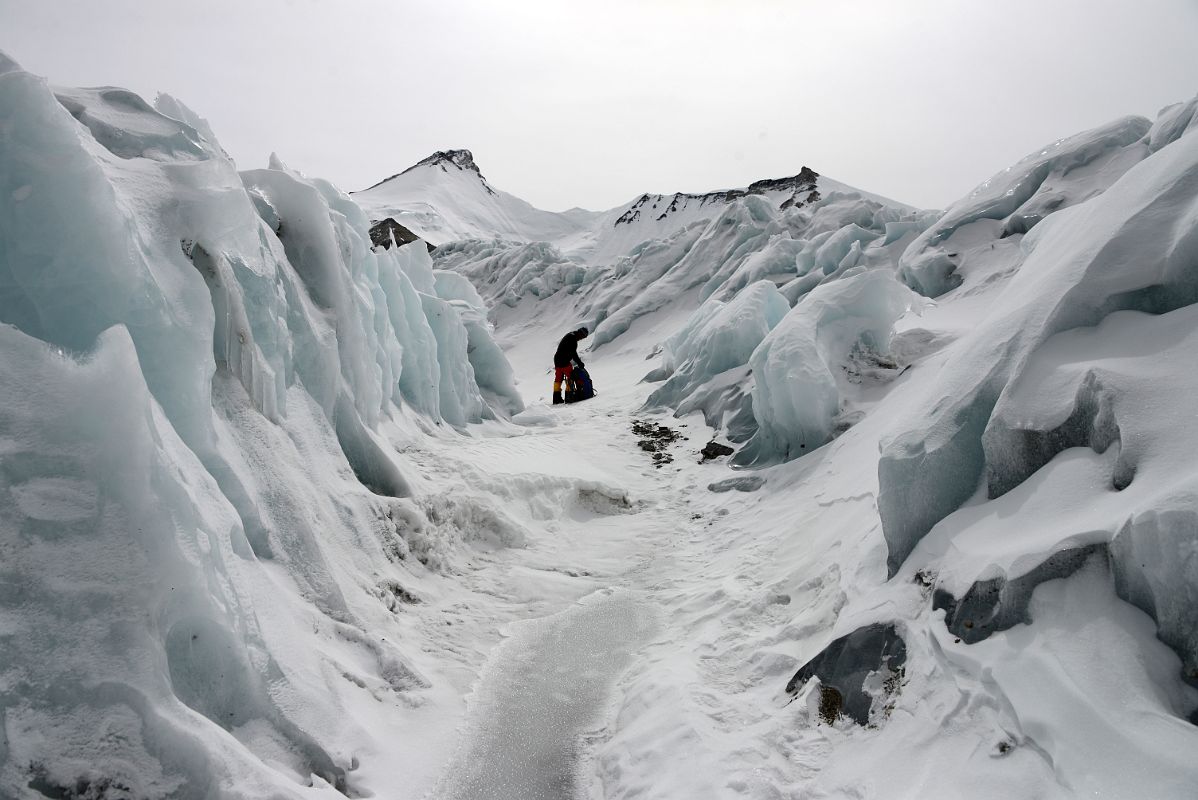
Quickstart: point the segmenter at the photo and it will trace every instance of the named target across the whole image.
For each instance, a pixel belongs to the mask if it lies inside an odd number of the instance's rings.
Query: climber
[[[570,332],[562,338],[554,355],[554,364],[555,370],[553,392],[553,404],[559,404],[564,401],[561,393],[563,381],[568,383],[575,363],[580,368],[584,366],[577,352],[578,342],[589,335],[589,331],[585,326]]]

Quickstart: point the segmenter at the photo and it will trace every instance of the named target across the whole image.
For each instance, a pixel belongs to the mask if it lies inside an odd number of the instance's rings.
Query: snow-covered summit
[[[914,210],[907,205],[834,181],[803,165],[795,175],[757,180],[745,186],[699,192],[643,193],[630,201],[601,213],[578,208],[562,212],[543,211],[508,193],[494,189],[485,178],[469,150],[442,150],[353,196],[374,221],[393,218],[435,246],[457,240],[502,238],[523,244],[546,241],[578,261],[594,264],[609,263],[629,254],[645,241],[668,239],[686,227],[718,218],[733,204],[750,196],[765,198],[778,212],[807,207],[830,195],[839,194],[865,198],[882,205],[906,211]]]
[[[371,186],[365,192],[382,185],[402,175],[424,167],[438,167],[444,172],[449,172],[450,167],[462,170],[467,170],[475,172],[485,189],[492,194],[494,193],[474,160],[471,151],[464,149],[453,149],[444,151],[438,151],[404,170]]]
[[[375,222],[391,217],[433,245],[464,239],[502,237],[520,241],[555,241],[585,232],[594,212],[556,213],[542,210],[513,195],[494,189],[483,175],[469,150],[457,149],[437,152],[406,169],[362,191],[353,193],[353,198]]]

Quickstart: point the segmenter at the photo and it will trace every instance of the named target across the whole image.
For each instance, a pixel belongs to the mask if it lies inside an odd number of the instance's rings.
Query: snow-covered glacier
[[[338,686],[340,669],[389,706],[428,682],[395,635],[385,600],[407,595],[413,561],[441,568],[478,528],[430,516],[414,493],[420,472],[396,454],[413,436],[517,413],[524,407],[477,297],[457,276],[438,276],[423,247],[372,251],[365,214],[343,192],[272,161],[270,168],[239,173],[202,120],[166,95],[153,106],[124,89],[55,89],[8,59],[0,59],[0,546],[2,550],[0,795],[7,797],[275,797],[308,785],[312,794],[355,794],[356,744],[400,734],[391,722],[368,734],[372,721]]]
[[[824,192],[798,207],[760,193],[724,197],[717,210],[605,259],[602,227],[594,243],[461,242],[435,257],[504,304],[492,311],[501,341],[515,342],[533,319],[582,319],[596,326],[590,361],[647,356],[644,412],[665,411],[739,445],[731,463],[753,468],[711,483],[713,507],[738,513],[739,521],[716,526],[705,562],[722,589],[678,591],[674,607],[701,663],[720,662],[723,670],[689,702],[663,688],[678,677],[674,664],[649,665],[629,681],[621,728],[603,752],[611,781],[620,787],[648,742],[677,735],[702,751],[654,785],[697,787],[695,774],[753,796],[1035,796],[1190,797],[1198,788],[1190,752],[1198,741],[1195,526],[1192,383],[1184,354],[1194,333],[1198,262],[1195,100],[1164,109],[1154,121],[1133,116],[1051,143],[992,178],[944,212],[918,211],[846,188]],[[678,706],[670,714],[647,710],[665,694]],[[649,197],[625,210],[626,221],[649,209]],[[739,735],[759,743],[750,758]],[[698,762],[719,762],[722,778]],[[746,717],[752,733],[727,722]],[[723,500],[729,487],[748,496]]]
[[[1193,798],[1198,792],[1198,494],[1190,356],[1198,340],[1198,99],[1166,108],[1153,120],[1130,116],[1044,146],[944,210],[922,210],[842,184],[813,170],[710,193],[645,193],[610,211],[544,212],[489,185],[468,150],[445,150],[353,196],[281,163],[239,173],[204,120],[168,95],[150,104],[123,89],[56,89],[5,59],[0,72],[0,479],[0,795],[19,797],[509,797],[536,785],[554,796],[638,797]],[[583,404],[548,407],[552,347],[579,324],[592,329],[582,351],[600,394]]]

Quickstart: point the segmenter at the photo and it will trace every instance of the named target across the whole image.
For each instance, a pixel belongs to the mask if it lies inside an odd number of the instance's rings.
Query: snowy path
[[[558,800],[579,796],[580,777],[578,773],[580,738],[600,720],[612,683],[631,658],[634,649],[651,635],[656,622],[651,607],[632,592],[608,589],[595,593],[574,607],[553,616],[514,624],[511,637],[498,649],[485,670],[472,705],[468,742],[455,758],[435,796],[447,800]]]
[[[618,679],[645,654],[663,625],[660,595],[676,568],[677,546],[693,534],[682,471],[655,468],[650,455],[639,448],[631,427],[643,388],[634,388],[634,378],[624,388],[578,406],[553,409],[557,425],[533,428],[520,437],[479,437],[456,444],[452,462],[421,465],[463,475],[472,470],[492,480],[568,480],[593,483],[627,493],[633,507],[614,512],[581,504],[522,548],[502,551],[478,560],[464,581],[473,590],[499,600],[505,615],[476,623],[500,629],[506,637],[493,647],[472,684],[457,747],[427,800],[564,800],[589,796],[588,743],[604,739]],[[562,574],[572,575],[573,597],[561,586]],[[693,444],[685,439],[677,444],[679,458]]]

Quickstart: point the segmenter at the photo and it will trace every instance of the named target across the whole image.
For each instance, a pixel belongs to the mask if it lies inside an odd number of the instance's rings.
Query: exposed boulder
[[[730,455],[734,452],[733,448],[719,443],[713,440],[706,444],[700,452],[703,461],[712,460],[721,457]]]
[[[871,675],[885,671],[891,677],[899,675],[906,660],[906,644],[893,623],[875,623],[858,629],[831,642],[823,651],[800,668],[786,685],[786,691],[794,695],[813,678],[818,678],[821,686],[820,717],[830,724],[843,714],[861,725],[868,725],[875,695],[866,690],[866,684]],[[893,681],[887,680],[885,685],[892,685]]]

